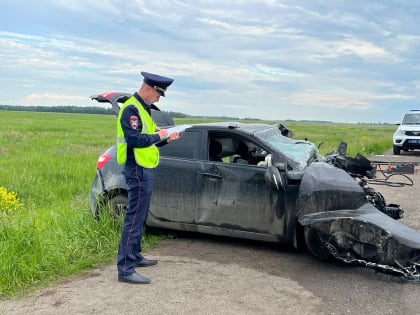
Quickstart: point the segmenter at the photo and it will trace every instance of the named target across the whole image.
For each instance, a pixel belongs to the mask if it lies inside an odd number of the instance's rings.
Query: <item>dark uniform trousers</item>
[[[141,241],[145,223],[148,215],[148,211],[152,194],[154,179],[155,169],[144,168],[132,163],[127,163],[124,168],[124,173],[128,187],[128,208],[125,216],[123,229],[118,252],[117,265],[119,276],[126,276],[134,273],[137,261],[142,260],[141,251]]]

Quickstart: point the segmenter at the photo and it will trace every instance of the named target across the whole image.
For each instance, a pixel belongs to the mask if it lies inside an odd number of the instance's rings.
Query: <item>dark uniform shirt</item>
[[[127,144],[127,164],[131,164],[135,163],[134,153],[133,148],[140,148],[147,147],[153,144],[160,142],[160,138],[158,134],[149,135],[138,132],[142,130],[142,123],[138,109],[134,105],[130,105],[125,108],[121,120],[121,125],[124,132],[125,137]],[[133,96],[137,99],[147,112],[151,115],[151,107],[147,104],[144,101],[136,92]]]

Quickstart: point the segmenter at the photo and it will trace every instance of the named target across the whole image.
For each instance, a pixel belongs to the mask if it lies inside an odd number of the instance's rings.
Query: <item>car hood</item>
[[[398,129],[398,130],[405,131],[420,131],[420,125],[418,124],[403,124],[405,125],[400,125]]]

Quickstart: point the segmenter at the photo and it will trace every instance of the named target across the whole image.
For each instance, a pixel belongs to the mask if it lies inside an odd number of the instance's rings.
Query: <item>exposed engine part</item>
[[[355,158],[346,157],[347,149],[347,143],[341,142],[338,147],[337,151],[330,154],[326,157],[327,162],[349,173],[363,189],[365,191],[367,199],[379,210],[392,218],[397,220],[402,218],[404,212],[398,204],[388,204],[387,206],[385,199],[381,193],[375,191],[373,188],[369,187],[367,179],[372,179],[376,177],[376,167],[372,165],[372,163],[362,155],[358,153]]]
[[[369,187],[366,180],[362,178],[357,178],[360,185],[364,190],[366,194],[367,199],[379,210],[392,218],[397,220],[402,218],[404,212],[400,205],[394,204],[386,204],[385,199],[381,193],[374,190],[373,188]]]

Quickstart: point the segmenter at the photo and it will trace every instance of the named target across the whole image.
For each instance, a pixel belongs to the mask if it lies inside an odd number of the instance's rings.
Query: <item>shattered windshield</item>
[[[304,167],[314,161],[320,160],[321,156],[319,155],[317,147],[313,144],[309,142],[302,140],[298,140],[283,136],[281,132],[277,126],[256,132],[255,136],[270,144],[270,145],[289,158],[299,163],[303,167]]]
[[[413,114],[409,113],[411,114],[406,114],[403,119],[402,124],[405,125],[420,125],[420,113]]]

